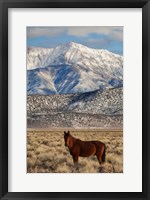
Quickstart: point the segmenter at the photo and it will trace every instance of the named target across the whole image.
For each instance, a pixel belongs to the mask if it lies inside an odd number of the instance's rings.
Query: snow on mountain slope
[[[52,77],[50,75],[49,69],[44,68],[42,69],[28,70],[27,73],[27,83],[28,81],[27,89],[28,95],[37,94],[42,94],[40,95],[49,94],[53,94],[57,93],[56,89],[54,85]]]
[[[119,88],[107,89],[103,91],[101,90],[79,94],[65,94],[43,95],[29,95],[27,98],[27,118],[28,126],[33,128],[38,127],[43,127],[47,128],[54,127],[73,127],[77,128],[86,127],[94,127],[103,128],[107,127],[112,128],[122,128],[123,120],[123,88],[121,87]]]
[[[39,94],[64,93],[75,93],[86,92],[100,89],[101,88],[122,86],[123,82],[123,60],[122,56],[114,54],[106,50],[102,50],[92,49],[77,43],[71,42],[64,45],[59,46],[55,48],[50,49],[38,48],[28,48],[27,55],[27,66],[28,74],[31,74],[28,78],[28,94]],[[41,75],[41,72],[44,73],[44,76]]]

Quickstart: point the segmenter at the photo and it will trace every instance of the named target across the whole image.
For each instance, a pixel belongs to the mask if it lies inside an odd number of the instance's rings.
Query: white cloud
[[[105,35],[110,37],[116,40],[122,41],[123,39],[123,27],[68,27],[68,32],[67,30],[68,35],[70,35],[80,37],[84,37],[88,36],[88,35],[93,33]]]
[[[110,38],[114,40],[122,41],[123,39],[123,27],[107,26],[105,27],[99,26],[101,27],[95,27],[89,26],[91,27],[87,27],[81,26],[83,27],[79,27],[73,26],[75,27],[28,27],[27,30],[27,37],[30,38],[38,37],[43,36],[52,37],[60,35],[65,32],[66,32],[67,35],[71,36],[82,37],[86,37],[93,33],[100,34],[105,35],[103,36],[107,36]]]
[[[65,26],[64,28],[62,27],[28,27],[27,30],[27,37],[30,38],[38,37],[43,36],[51,37],[52,36],[56,36],[62,34],[65,30]]]

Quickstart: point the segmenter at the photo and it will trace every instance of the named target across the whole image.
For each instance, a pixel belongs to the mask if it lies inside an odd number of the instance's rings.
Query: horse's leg
[[[102,159],[99,154],[96,154],[98,160],[100,165],[101,165],[102,161]]]
[[[73,158],[74,164],[78,164],[78,157],[80,157],[76,154],[77,155],[73,155]]]
[[[101,165],[102,161],[102,159],[103,151],[98,150],[97,149],[96,156],[98,160],[100,165]]]
[[[79,157],[75,156],[72,155],[73,160],[74,164],[74,167],[72,169],[72,173],[74,173],[78,172],[78,158]]]
[[[78,166],[79,168],[78,163],[78,158],[79,156],[78,155],[74,155],[73,158],[75,170],[78,170]]]

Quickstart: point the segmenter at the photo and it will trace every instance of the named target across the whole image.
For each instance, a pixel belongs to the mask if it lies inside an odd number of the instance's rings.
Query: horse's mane
[[[75,137],[70,134],[70,135],[72,138],[75,143],[78,139],[79,141],[79,139]]]

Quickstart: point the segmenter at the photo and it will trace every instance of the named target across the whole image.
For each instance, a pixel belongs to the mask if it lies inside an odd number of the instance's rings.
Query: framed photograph
[[[110,199],[114,198],[125,199],[150,199],[149,187],[150,173],[149,122],[149,62],[149,39],[150,1],[137,0],[128,2],[124,0],[112,1],[54,1],[48,0],[44,1],[38,0],[6,0],[1,2],[1,45],[1,91],[1,118],[0,123],[1,131],[0,176],[1,186],[0,195],[1,199],[40,199],[63,198],[76,199],[89,198]]]

